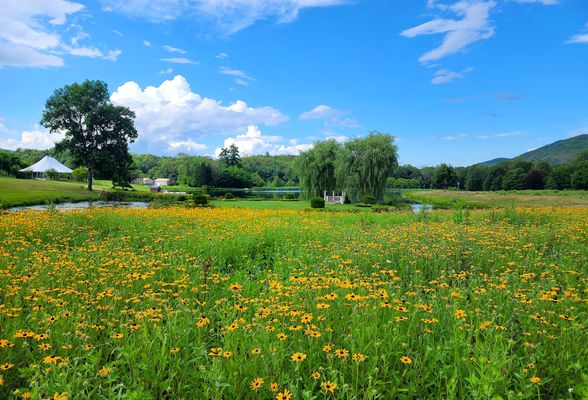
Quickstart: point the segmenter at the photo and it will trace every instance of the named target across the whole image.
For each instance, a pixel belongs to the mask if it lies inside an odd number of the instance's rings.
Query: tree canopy
[[[345,188],[352,202],[361,201],[368,195],[382,201],[387,179],[397,165],[397,148],[394,142],[394,136],[377,132],[371,132],[368,136],[355,138],[345,143],[337,157],[337,176],[341,187]]]
[[[115,183],[123,183],[129,180],[128,172],[132,163],[132,159],[128,151],[128,143],[134,141],[138,136],[134,124],[135,114],[127,107],[113,105],[110,101],[108,89],[105,82],[85,80],[82,84],[75,83],[56,90],[46,103],[41,122],[51,133],[60,132],[64,133],[65,137],[62,141],[56,144],[56,151],[68,150],[76,166],[84,166],[88,168],[88,189],[92,191],[92,182],[94,174],[98,173],[104,176],[109,176]]]
[[[387,179],[392,173],[397,164],[397,149],[395,145],[393,136],[372,131],[368,136],[354,139],[342,145],[332,139],[324,141],[316,142],[313,148],[301,154],[295,164],[300,180],[300,185],[307,197],[321,196],[324,191],[346,191],[352,201],[358,201],[369,195],[381,199],[385,188]]]

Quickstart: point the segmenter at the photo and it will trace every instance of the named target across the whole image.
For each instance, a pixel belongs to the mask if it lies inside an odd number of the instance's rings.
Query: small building
[[[52,157],[48,156],[44,156],[41,160],[34,164],[30,166],[19,171],[19,172],[32,173],[33,178],[47,178],[47,171],[55,171],[61,178],[61,174],[65,174],[70,175],[73,171]]]
[[[154,183],[156,183],[160,186],[169,186],[171,181],[171,179],[167,178],[158,178],[156,179],[155,179]]]
[[[344,190],[340,196],[336,196],[334,191],[333,191],[331,196],[327,195],[327,191],[324,191],[324,197],[323,197],[326,204],[344,204],[346,195],[345,191]]]
[[[150,191],[153,193],[157,193],[161,191],[161,187],[158,183],[154,182],[151,186]]]
[[[136,184],[152,185],[154,182],[154,180],[150,178],[137,178],[133,180],[133,183]]]

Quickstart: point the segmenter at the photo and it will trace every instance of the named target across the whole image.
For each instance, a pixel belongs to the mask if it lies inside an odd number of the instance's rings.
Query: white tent
[[[58,174],[65,173],[71,174],[73,171],[55,159],[49,156],[45,156],[45,157],[36,163],[24,169],[20,170],[20,172],[32,172],[36,175],[44,176],[48,170],[55,170]]]

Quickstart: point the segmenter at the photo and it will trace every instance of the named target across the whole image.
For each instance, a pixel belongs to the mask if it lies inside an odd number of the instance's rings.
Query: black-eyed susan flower
[[[337,388],[337,384],[335,382],[327,381],[326,381],[321,384],[321,386],[322,388],[325,393],[329,393],[334,394],[335,389]]]
[[[251,390],[256,391],[260,389],[263,385],[264,381],[261,377],[256,377],[258,378],[254,378],[250,383]]]
[[[407,356],[402,356],[400,359],[400,362],[404,364],[410,364],[414,361],[409,357]]]
[[[287,389],[284,390],[284,391],[277,394],[276,396],[276,400],[291,400],[292,396],[292,393]]]
[[[303,353],[297,352],[291,356],[291,360],[298,363],[304,361],[307,357],[307,355]]]

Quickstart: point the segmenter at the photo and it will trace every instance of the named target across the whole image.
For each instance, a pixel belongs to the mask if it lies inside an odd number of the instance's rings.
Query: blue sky
[[[87,79],[102,79],[108,84],[114,103],[126,105],[136,112],[139,140],[131,146],[132,151],[164,155],[187,154],[214,155],[222,147],[235,142],[244,154],[295,154],[310,147],[314,141],[332,137],[340,141],[376,130],[396,135],[401,162],[421,166],[447,162],[464,166],[496,157],[510,157],[551,142],[588,131],[588,3],[584,0],[113,0],[91,1],[43,0],[0,1],[0,148],[47,148],[60,137],[38,125],[45,101],[57,87]]]

